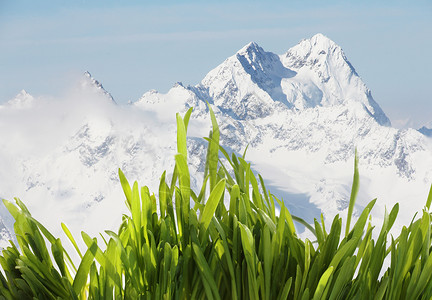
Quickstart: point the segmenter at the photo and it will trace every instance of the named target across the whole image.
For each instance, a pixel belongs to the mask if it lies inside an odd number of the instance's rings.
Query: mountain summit
[[[89,89],[92,90],[98,94],[109,99],[109,100],[115,104],[117,103],[115,101],[111,94],[104,89],[103,85],[90,74],[90,72],[86,71],[83,75],[81,80],[80,83],[81,88],[85,89]]]
[[[34,103],[35,99],[35,98],[26,91],[25,90],[21,90],[14,98],[8,101],[6,105],[17,109],[27,109],[32,107]]]
[[[374,118],[380,125],[391,126],[391,122],[373,98],[370,91],[363,82],[351,64],[346,57],[341,47],[325,36],[321,34],[316,34],[312,38],[303,40],[297,45],[288,50],[287,53],[281,56],[281,60],[284,66],[297,72],[297,76],[292,80],[291,85],[288,89],[292,92],[292,85],[299,79],[308,82],[309,86],[303,95],[293,95],[293,102],[297,104],[296,107],[301,107],[319,105],[324,106],[341,105],[349,105],[354,102],[361,103],[366,112]],[[307,97],[308,94],[313,97]]]
[[[318,107],[345,106],[361,119],[369,116],[380,125],[391,126],[390,121],[380,107],[374,100],[370,92],[348,60],[340,47],[330,39],[320,33],[309,39],[305,39],[282,55],[267,52],[254,41],[248,44],[207,74],[200,84],[195,87],[195,91],[202,97],[213,100],[214,104],[224,112],[238,119],[255,119],[272,115],[277,110],[289,110],[300,111],[310,108]]]

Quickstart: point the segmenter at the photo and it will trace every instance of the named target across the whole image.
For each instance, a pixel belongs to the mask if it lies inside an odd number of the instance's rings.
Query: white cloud
[[[38,97],[31,107],[21,109],[6,105],[1,106],[0,113],[0,189],[0,197],[10,200],[14,197],[19,197],[26,203],[33,215],[57,236],[61,235],[60,222],[64,222],[70,226],[73,233],[79,239],[80,230],[95,234],[106,229],[116,230],[121,220],[121,213],[126,213],[124,198],[116,172],[120,166],[131,181],[139,180],[141,185],[149,185],[154,192],[163,169],[170,170],[175,152],[175,118],[170,122],[158,119],[155,113],[143,111],[131,105],[117,106],[102,92],[93,86],[82,86],[79,82],[61,98]]]

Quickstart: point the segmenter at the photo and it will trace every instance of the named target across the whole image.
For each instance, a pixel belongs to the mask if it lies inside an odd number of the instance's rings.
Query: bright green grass
[[[177,114],[177,137],[178,153],[175,157],[176,164],[170,184],[166,182],[165,171],[161,176],[158,199],[145,187],[139,188],[136,182],[131,187],[120,169],[120,179],[131,215],[124,217],[118,233],[107,231],[102,236],[105,243],[101,248],[95,239],[82,232],[82,238],[88,247],[81,252],[66,226],[61,225],[80,258],[79,265],[75,265],[63,247],[61,241],[50,234],[40,223],[33,219],[24,204],[16,198],[16,204],[3,200],[16,222],[14,227],[19,247],[13,244],[3,251],[0,261],[4,274],[0,276],[0,299],[410,299],[432,299],[431,215],[429,211],[432,199],[432,189],[420,218],[407,225],[396,239],[388,236],[398,212],[398,204],[386,215],[377,239],[372,238],[373,228],[368,220],[376,200],[370,201],[354,225],[350,224],[359,182],[356,158],[352,193],[345,226],[338,215],[334,217],[331,228],[325,228],[323,216],[311,226],[299,218],[292,216],[284,204],[265,188],[263,179],[254,175],[244,157],[229,156],[219,145],[219,130],[214,114],[209,106],[213,129],[208,140],[208,149],[204,179],[201,191],[190,190],[190,178],[187,161],[186,135],[191,109],[183,117]],[[302,240],[297,237],[293,220],[303,223],[315,234],[316,241]],[[219,162],[219,150],[228,162],[226,167]],[[383,270],[384,259],[390,256],[390,265],[387,270]],[[275,202],[279,204],[280,214],[276,215]],[[225,208],[224,199],[230,206]]]

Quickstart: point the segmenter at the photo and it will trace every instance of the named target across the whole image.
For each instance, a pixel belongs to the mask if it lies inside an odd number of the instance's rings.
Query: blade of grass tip
[[[187,151],[186,132],[185,124],[179,113],[176,114],[177,122],[177,153],[182,154],[186,157],[187,157]]]
[[[182,200],[181,192],[179,188],[177,187],[175,187],[175,214],[177,223],[177,227],[179,238],[183,236],[183,217],[181,204]]]
[[[245,225],[240,223],[239,225],[241,236],[241,241],[245,256],[247,267],[247,273],[250,297],[252,299],[259,299],[257,278],[257,268],[256,253],[254,249],[254,241],[252,233],[249,228]]]
[[[344,258],[351,257],[352,254],[355,250],[358,244],[358,240],[356,239],[351,239],[343,246],[339,249],[338,250],[333,257],[330,263],[330,266],[332,266],[335,268],[337,268],[339,264]]]
[[[224,230],[220,224],[217,219],[214,219],[214,224],[222,239],[222,243],[224,248],[224,256],[226,260],[231,278],[231,290],[232,298],[233,300],[237,300],[237,292],[236,294],[237,287],[234,268],[234,262],[232,257],[231,257],[229,245]]]
[[[150,227],[151,229],[151,218],[152,212],[151,203],[151,199],[149,190],[147,186],[145,186],[141,188],[141,208],[142,212],[141,213],[141,225],[143,228],[144,237],[146,241],[147,243],[148,241],[147,229]],[[167,187],[165,183],[163,183],[165,188],[160,191],[160,194],[163,194],[163,191],[165,191],[165,196],[166,194]]]
[[[66,235],[74,247],[81,259],[83,258],[83,256],[73,236],[67,226],[63,223],[61,223],[61,226]]]
[[[20,213],[18,208],[11,202],[5,199],[3,199],[3,203],[4,205],[15,220],[17,220],[18,217]]]
[[[432,183],[430,189],[428,196],[426,204],[426,206],[429,212],[430,209],[430,207],[432,200]]]
[[[181,205],[182,209],[182,214],[185,222],[187,222],[190,206],[190,176],[186,156],[182,154],[176,154],[175,157],[176,165],[178,170],[179,176],[180,188],[180,192],[182,197],[182,201]]]
[[[353,276],[354,273],[356,269],[355,266],[356,257],[355,256],[351,256],[347,258],[346,258],[343,263],[341,267],[337,273],[335,273],[336,278],[335,279],[334,285],[332,286],[332,290],[330,295],[328,299],[331,300],[340,299],[341,297],[341,293],[346,285],[352,280]]]
[[[301,300],[309,300],[310,298],[310,293],[309,288],[306,288],[306,289],[303,294]]]
[[[304,290],[305,285],[308,278],[310,266],[311,264],[311,249],[313,248],[311,242],[306,237],[305,241],[304,262],[304,268],[302,281],[301,286],[301,290]]]
[[[262,210],[258,208],[255,209],[255,210],[261,218],[262,222],[263,220],[265,225],[266,224],[269,227],[272,232],[275,232],[276,230],[276,225],[272,220],[268,214]]]
[[[174,198],[175,189],[178,178],[178,172],[177,167],[178,166],[174,165],[174,168],[172,176],[169,191],[172,199],[173,198]]]
[[[376,199],[374,199],[365,207],[357,221],[354,225],[352,230],[351,233],[346,237],[350,239],[355,237],[359,237],[363,234],[365,225],[366,225],[370,212],[375,204],[376,203]],[[386,224],[388,224],[388,215],[386,210],[385,218],[387,221],[386,220]]]
[[[240,196],[240,190],[238,185],[236,184],[232,186],[230,193],[229,213],[230,217],[230,224],[232,224],[232,220],[233,216],[237,215],[238,216],[238,207],[239,202],[238,200]]]
[[[204,177],[207,177],[209,174],[209,160],[211,147],[209,146],[213,143],[212,136],[212,131],[210,130],[208,138],[204,137],[204,139],[208,142],[206,154],[206,157],[204,169]]]
[[[77,295],[80,295],[86,284],[91,265],[94,259],[98,247],[95,240],[93,242],[88,249],[84,255],[74,279],[73,285],[73,289]]]
[[[379,300],[383,299],[384,296],[387,289],[388,283],[390,278],[387,276],[382,280],[379,288],[374,297],[375,300]]]
[[[280,200],[272,194],[271,194],[276,200],[278,203],[280,207],[280,213],[279,220],[281,220],[281,218],[286,220],[289,229],[291,234],[294,235],[296,231],[295,232],[295,227],[293,221],[293,216],[291,215],[286,207],[284,202]],[[302,219],[300,218],[295,217],[300,220],[299,222],[303,221],[305,224],[309,224]]]
[[[108,243],[106,239],[101,232],[100,234],[99,232],[99,235],[103,241],[106,247],[107,245],[108,247]]]
[[[14,201],[15,199],[17,205],[21,208],[22,211],[28,215],[31,215],[30,212],[22,201],[18,198],[14,198]]]
[[[132,192],[131,188],[124,174],[119,167],[118,171],[121,184],[123,190],[126,197],[127,203],[129,204],[129,208],[131,204]]]
[[[199,203],[202,203],[205,196],[206,189],[208,180],[209,180],[209,175],[208,175],[203,179],[203,183],[199,194],[197,198],[197,202]]]
[[[431,254],[428,258],[422,271],[419,279],[416,286],[415,294],[418,295],[422,292],[421,291],[425,289],[428,284],[430,284],[431,280],[432,268],[432,256]]]
[[[230,175],[228,171],[221,160],[219,158],[219,162],[221,166],[225,173],[226,179],[227,177],[227,182],[229,186],[232,186],[236,184],[234,180],[231,175]]]
[[[166,185],[165,181],[166,171],[164,171],[160,179],[159,186],[159,193],[160,215],[162,219],[164,217],[167,210],[167,200],[168,194],[166,189]],[[143,212],[144,214],[144,209]]]
[[[50,243],[55,243],[56,239],[40,222],[35,219],[30,215],[27,215],[26,217],[33,222],[34,222],[41,232],[47,239]]]
[[[211,138],[212,142],[209,143],[208,147],[208,158],[207,156],[210,179],[210,193],[215,186],[217,182],[217,169],[219,157],[219,145],[220,133],[218,124],[214,113],[209,103],[207,103],[209,109],[212,125],[212,131]]]
[[[102,266],[104,266],[104,254],[97,244],[97,242],[96,238],[94,238],[92,239],[87,233],[83,232],[81,232],[82,238],[85,244],[90,248],[95,241],[96,243],[96,249],[94,252],[94,256],[96,259],[101,265]]]
[[[345,235],[346,236],[349,234],[350,224],[353,212],[354,206],[359,188],[359,178],[358,163],[358,159],[357,148],[355,151],[354,170],[354,174],[352,187],[349,205],[347,219]]]
[[[243,160],[239,157],[239,160],[242,167],[242,171],[241,172],[245,174],[243,184],[243,186],[241,186],[243,192],[245,196],[245,203],[249,216],[253,217],[251,206],[252,202],[253,203],[250,199],[250,174],[249,170],[250,168],[250,164]]]
[[[219,152],[220,150],[224,157],[225,157],[232,167],[233,167],[233,163],[227,151],[220,145],[219,146]]]
[[[55,243],[51,245],[51,251],[55,261],[63,277],[67,277],[68,273],[66,269],[66,266],[64,257],[63,252],[64,250],[61,244],[61,243],[60,239],[57,239]]]
[[[265,198],[269,214],[273,221],[274,222],[276,221],[274,208],[271,204],[269,197],[269,193],[268,193],[264,183],[264,181],[261,175],[259,173],[258,175],[260,182],[261,187],[263,191],[263,194]]]
[[[319,245],[320,245],[324,244],[325,240],[326,240],[322,229],[320,224],[319,223],[316,219],[314,219],[314,223],[315,227],[316,236],[318,244]]]
[[[200,215],[200,222],[205,230],[207,229],[214,214],[224,191],[225,189],[225,184],[226,180],[224,179],[217,184],[211,193],[205,205],[204,210]]]
[[[301,286],[301,282],[303,277],[301,269],[300,264],[297,264],[296,269],[295,279],[294,286],[294,299],[300,299],[301,293],[303,293],[307,291],[302,291],[300,290]],[[309,297],[306,298],[309,300]],[[308,290],[307,287],[306,290]],[[299,259],[298,261],[300,261]]]
[[[249,169],[250,177],[250,182],[252,186],[252,198],[257,207],[263,210],[265,209],[267,212],[267,210],[265,207],[265,205],[259,191],[258,184],[257,180],[251,169]]]
[[[316,238],[317,235],[315,229],[307,222],[303,219],[294,215],[291,215],[292,219],[293,220],[303,225],[315,235]]]
[[[188,125],[190,118],[191,114],[193,110],[193,107],[190,107],[186,113],[185,112],[184,118],[183,118],[186,131],[187,134],[187,132]]]
[[[216,282],[215,282],[212,274],[213,274],[199,246],[194,242],[192,242],[192,246],[195,260],[197,264],[199,270],[201,274],[203,283],[208,285],[211,289],[206,289],[206,295],[208,299],[221,299],[219,293]]]
[[[321,299],[327,284],[329,283],[329,279],[330,277],[333,273],[334,267],[332,266],[330,266],[323,274],[320,279],[314,295],[313,300],[317,300]]]
[[[429,255],[429,250],[431,243],[431,225],[430,214],[424,210],[421,225],[421,229],[423,237],[423,244],[421,258],[422,264],[424,267],[424,264]]]
[[[137,181],[135,181],[133,185],[132,192],[132,197],[131,208],[132,218],[135,228],[136,232],[141,230],[141,206],[138,185]],[[141,246],[141,238],[140,240],[141,235],[137,233],[138,245],[140,248]]]
[[[249,144],[248,144],[245,149],[243,153],[242,157],[244,160],[247,152],[247,150],[249,146]]]
[[[288,299],[288,296],[291,288],[292,282],[293,277],[290,277],[286,282],[284,285],[284,287],[280,295],[281,296],[277,298],[279,299]]]
[[[392,209],[389,216],[389,222],[388,220],[387,230],[390,231],[397,217],[399,210],[399,203],[396,203]]]
[[[323,232],[325,238],[327,238],[328,235],[326,231],[325,226],[324,217],[322,213],[321,214],[321,221]]]

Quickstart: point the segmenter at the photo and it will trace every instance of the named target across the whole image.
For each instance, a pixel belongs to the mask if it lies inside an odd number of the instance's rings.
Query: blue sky
[[[197,84],[209,71],[250,41],[255,41],[267,51],[281,54],[301,40],[320,32],[328,36],[343,48],[348,58],[372,92],[374,97],[396,126],[402,126],[409,118],[415,127],[432,120],[432,94],[430,90],[432,79],[432,60],[430,56],[432,45],[432,1],[364,1],[360,3],[341,1],[198,1],[166,1],[162,4],[148,1],[22,1],[0,0],[0,103],[6,101],[23,89],[36,96],[48,95],[60,98],[73,85],[79,75],[88,69],[120,103],[136,100],[150,88],[165,92],[177,81],[192,85]]]

